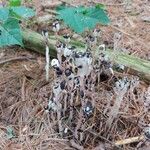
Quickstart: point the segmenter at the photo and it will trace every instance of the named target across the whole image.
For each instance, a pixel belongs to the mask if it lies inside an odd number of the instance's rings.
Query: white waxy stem
[[[84,59],[87,64],[90,65],[92,64],[92,57],[88,57],[90,58],[85,57]]]
[[[90,74],[91,70],[90,66],[87,64],[85,65],[83,65],[82,68],[78,68],[78,70],[77,75],[83,78],[84,76],[88,76]]]
[[[58,67],[59,69],[60,65],[58,59],[52,59],[51,64],[52,67]]]
[[[63,45],[59,46],[61,47],[56,48],[57,53],[62,54],[63,54],[64,50]]]
[[[49,79],[49,72],[50,58],[49,52],[49,48],[46,44],[46,63],[45,67],[46,73],[46,81],[50,80]]]
[[[81,77],[88,76],[92,70],[92,57],[90,56],[83,55],[82,57],[82,54],[79,58],[75,58],[75,63],[74,61],[75,65],[79,68],[78,69],[77,75]],[[82,67],[79,67],[80,66]]]
[[[59,82],[55,82],[54,86],[53,87],[53,93],[55,98],[59,96],[62,91],[60,85],[60,83]],[[56,99],[56,101],[57,101],[57,100]]]
[[[110,66],[109,70],[112,75],[114,75],[114,72],[112,68]]]

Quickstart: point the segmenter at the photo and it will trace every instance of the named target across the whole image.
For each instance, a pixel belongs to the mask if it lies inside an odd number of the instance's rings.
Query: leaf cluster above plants
[[[13,45],[17,44],[22,46],[23,45],[22,41],[22,37],[20,28],[19,21],[22,19],[26,19],[35,15],[34,10],[23,6],[19,6],[21,5],[21,0],[10,0],[8,6],[6,7],[0,7],[0,41],[0,47]]]
[[[108,25],[110,24],[110,20],[105,10],[106,9],[104,5],[97,4],[96,6],[88,7],[81,6],[77,7],[60,6],[56,9],[58,13],[58,19],[62,19],[66,24],[76,32],[79,33],[81,33],[87,29],[92,29],[99,23],[103,25]]]

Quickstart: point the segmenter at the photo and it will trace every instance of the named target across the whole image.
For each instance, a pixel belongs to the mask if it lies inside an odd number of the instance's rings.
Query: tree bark
[[[131,73],[138,76],[149,84],[150,82],[150,61],[144,60],[138,57],[119,52],[115,52],[111,50],[107,50],[106,52],[111,60],[116,63],[121,64],[131,69]],[[36,32],[26,29],[25,28],[22,32],[23,38],[24,47],[27,49],[29,49],[45,55],[45,42],[43,36]],[[57,41],[55,36],[49,36],[48,47],[49,45],[50,51],[50,55],[51,57],[55,57],[56,55],[55,47],[56,41]],[[74,40],[72,40],[71,43],[72,45],[77,46],[79,50],[84,50],[84,43]],[[56,38],[63,41],[63,38],[62,38],[59,36]]]

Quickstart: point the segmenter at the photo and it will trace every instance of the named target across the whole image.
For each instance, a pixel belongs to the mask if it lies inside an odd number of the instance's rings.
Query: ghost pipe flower
[[[100,37],[101,35],[101,30],[97,28],[96,27],[93,31],[93,36],[96,37]]]
[[[60,29],[60,25],[58,21],[56,19],[56,21],[52,23],[52,30],[56,33],[58,33]]]
[[[58,42],[56,45],[57,57],[59,61],[60,65],[62,62],[62,56],[64,55],[64,51],[67,45],[61,42]]]
[[[105,44],[102,44],[98,46],[99,51],[101,52],[105,52],[106,51],[106,47]]]
[[[97,37],[95,37],[91,35],[88,35],[85,37],[85,41],[88,47],[91,48],[95,48],[97,41]]]
[[[61,68],[59,61],[57,59],[53,59],[51,62],[51,66],[53,67],[55,71],[55,75],[58,77],[60,77],[63,73],[62,69]]]
[[[67,34],[62,37],[65,39],[65,43],[69,44],[70,40],[71,40],[71,36],[68,34]]]
[[[69,58],[72,54],[72,49],[70,47],[66,47],[64,50],[64,56],[65,58]]]

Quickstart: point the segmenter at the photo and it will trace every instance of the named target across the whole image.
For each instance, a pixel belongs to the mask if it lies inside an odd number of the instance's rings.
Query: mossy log
[[[140,78],[144,80],[149,84],[150,82],[150,61],[144,60],[135,56],[126,54],[125,53],[115,52],[111,50],[107,50],[106,52],[111,60],[116,63],[121,64],[131,69],[132,74],[139,76]],[[25,28],[22,32],[23,38],[24,47],[31,50],[35,51],[42,54],[45,54],[45,41],[43,37],[43,36],[36,32],[26,29]],[[50,56],[55,57],[56,55],[55,46],[54,46],[56,43],[56,37],[54,36],[49,36],[49,40],[48,43],[50,50]],[[82,42],[74,40],[72,40],[71,43],[72,44],[76,46],[81,50],[85,49],[84,48],[84,44]],[[57,37],[58,39],[62,40],[64,39],[58,36]]]

